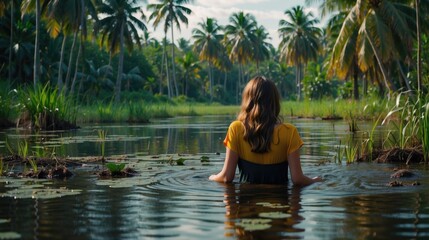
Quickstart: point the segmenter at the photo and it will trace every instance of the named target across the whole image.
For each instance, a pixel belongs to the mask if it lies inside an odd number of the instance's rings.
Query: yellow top
[[[299,149],[303,144],[296,127],[291,124],[285,123],[280,124],[275,127],[272,141],[269,152],[265,153],[255,153],[251,151],[250,144],[244,140],[244,133],[245,129],[243,123],[240,121],[233,121],[230,125],[224,141],[224,145],[238,154],[241,159],[254,163],[261,164],[275,164],[287,161],[287,156],[291,153]]]

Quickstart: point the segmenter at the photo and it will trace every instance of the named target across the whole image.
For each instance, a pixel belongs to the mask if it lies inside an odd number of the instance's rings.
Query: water
[[[350,137],[347,124],[342,121],[326,121],[299,119],[286,119],[298,127],[305,144],[302,150],[302,163],[304,172],[310,176],[321,175],[326,181],[303,188],[298,188],[291,186],[232,184],[222,184],[208,181],[208,176],[221,170],[225,149],[221,144],[232,116],[209,116],[205,117],[185,117],[154,121],[147,125],[120,125],[84,126],[76,131],[31,135],[22,131],[8,130],[0,133],[0,152],[6,153],[5,136],[12,142],[22,139],[43,140],[41,146],[54,149],[57,155],[77,157],[101,155],[96,129],[107,130],[106,156],[114,156],[118,159],[123,159],[140,172],[140,176],[115,181],[101,180],[95,175],[93,166],[74,168],[75,176],[67,180],[29,182],[23,187],[12,187],[19,180],[0,178],[0,222],[0,239],[14,238],[31,239],[301,239],[429,239],[429,175],[424,166],[414,165],[409,168],[417,174],[414,178],[403,180],[408,183],[419,181],[419,186],[389,187],[385,185],[391,181],[390,176],[397,165],[368,163],[340,164],[333,162],[337,146],[346,143]],[[167,160],[182,158],[186,159],[184,166],[170,165]],[[362,133],[372,127],[366,123],[359,123]],[[60,197],[48,197],[63,190],[70,194]],[[209,162],[201,162],[200,156],[209,156]],[[13,192],[28,187],[27,192]],[[378,129],[379,136],[383,136],[383,129]]]

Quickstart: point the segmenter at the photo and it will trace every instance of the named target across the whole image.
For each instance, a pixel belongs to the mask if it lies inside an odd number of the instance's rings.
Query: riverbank
[[[151,119],[158,118],[166,118],[176,116],[191,116],[214,115],[236,115],[240,110],[240,105],[223,105],[215,103],[211,104],[207,103],[161,103],[154,104],[142,102],[117,105],[102,105],[102,104],[79,107],[76,122],[78,123],[113,122],[136,122],[141,123],[150,122]],[[287,117],[313,118],[330,119],[373,119],[380,115],[385,110],[385,106],[379,103],[379,100],[363,100],[359,101],[347,100],[323,100],[319,101],[305,101],[301,102],[291,101],[282,101],[281,115]]]

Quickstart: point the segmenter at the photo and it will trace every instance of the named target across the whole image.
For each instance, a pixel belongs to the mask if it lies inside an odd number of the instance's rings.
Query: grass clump
[[[42,130],[64,130],[76,128],[76,109],[72,100],[56,88],[51,87],[48,83],[44,86],[39,85],[34,89],[29,87],[20,91],[19,93],[19,103],[22,107],[22,113],[18,123],[19,125]]]

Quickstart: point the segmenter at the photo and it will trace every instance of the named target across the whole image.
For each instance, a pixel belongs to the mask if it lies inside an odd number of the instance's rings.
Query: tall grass
[[[7,166],[4,162],[2,157],[0,157],[0,176],[3,176],[4,173],[8,171],[8,167]]]
[[[100,146],[101,160],[104,161],[105,159],[105,144],[107,137],[107,130],[99,129],[97,131],[98,135],[98,139],[100,142]]]
[[[424,105],[418,108],[421,110],[421,114],[418,115],[421,116],[419,127],[419,132],[418,137],[420,140],[422,144],[422,149],[424,157],[424,160],[427,164],[429,160],[429,101],[429,97],[426,97],[425,105],[421,104],[420,102],[420,105]]]
[[[52,88],[48,83],[44,86],[39,85],[34,89],[29,87],[20,91],[19,95],[20,103],[30,119],[32,127],[38,129],[49,130],[73,128],[76,121],[76,109],[75,105],[72,101],[72,99],[59,92],[57,88]]]
[[[391,147],[398,147],[404,149],[408,147],[412,147],[415,143],[414,139],[415,140],[418,134],[421,117],[419,115],[419,103],[420,99],[414,100],[405,94],[408,93],[399,93],[396,99],[395,104],[392,108],[387,114],[382,123],[383,126],[388,122],[392,122],[393,130],[389,131],[387,139]]]

